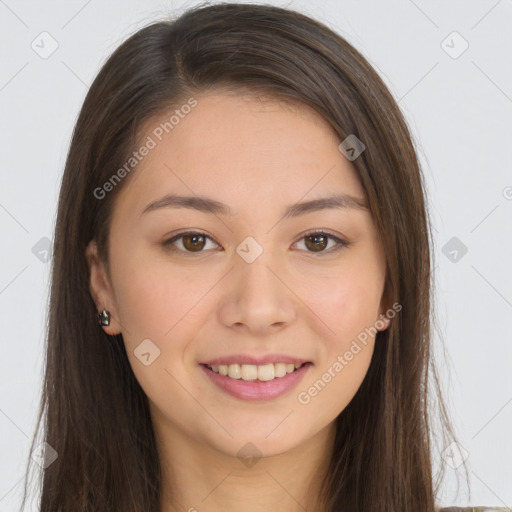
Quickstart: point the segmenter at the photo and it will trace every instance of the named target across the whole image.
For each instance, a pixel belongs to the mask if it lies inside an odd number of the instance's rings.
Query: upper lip
[[[303,364],[310,361],[301,358],[280,354],[270,354],[263,356],[257,357],[249,355],[239,354],[220,357],[199,363],[201,364],[210,366],[217,365],[243,364],[262,365],[273,363]]]

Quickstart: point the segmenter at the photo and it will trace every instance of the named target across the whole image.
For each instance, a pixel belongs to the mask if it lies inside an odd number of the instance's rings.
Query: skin
[[[133,372],[148,397],[163,470],[162,511],[319,511],[318,490],[328,464],[334,438],[335,419],[352,399],[368,371],[375,339],[371,335],[361,351],[307,404],[300,404],[296,395],[316,382],[351,345],[359,333],[382,319],[379,330],[389,328],[389,319],[381,317],[389,307],[383,296],[387,262],[369,210],[349,208],[319,210],[295,218],[281,219],[285,206],[342,192],[364,200],[364,193],[351,162],[337,149],[341,139],[318,113],[306,106],[219,90],[194,96],[199,104],[142,160],[116,199],[109,241],[111,276],[98,258],[94,241],[89,244],[86,253],[90,268],[90,287],[99,311],[105,307],[112,315],[111,325],[103,329],[110,334],[122,333]],[[229,396],[211,383],[198,363],[204,360],[239,353],[258,355],[281,353],[302,358],[314,363],[298,386],[275,400],[251,402]],[[230,206],[236,214],[231,217],[182,208],[164,208],[140,215],[147,204],[170,192],[185,195],[208,196]],[[204,232],[210,237],[199,254],[182,238],[174,242],[175,254],[162,245],[179,231],[188,230]],[[333,239],[317,253],[304,237],[308,231],[326,229],[351,244],[338,250]],[[249,235],[263,247],[263,253],[252,263],[245,262],[235,249]],[[147,367],[133,354],[138,345],[148,337],[160,349],[160,355]],[[260,458],[249,468],[236,454],[249,442],[257,448]],[[170,115],[164,112],[147,124],[142,139]]]

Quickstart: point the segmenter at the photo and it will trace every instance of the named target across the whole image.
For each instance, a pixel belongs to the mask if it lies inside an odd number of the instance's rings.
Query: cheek
[[[359,388],[367,373],[373,353],[375,335],[372,329],[377,318],[381,292],[379,283],[368,269],[356,271],[353,267],[353,271],[338,275],[325,282],[325,287],[310,287],[302,291],[308,299],[306,303],[315,314],[310,316],[314,325],[312,329],[317,332],[323,331],[322,346],[319,350],[320,357],[312,379],[304,385],[299,402],[308,410],[309,403],[325,422],[334,419],[349,403]]]
[[[343,275],[333,276],[320,287],[318,281],[305,286],[302,290],[302,296],[306,298],[304,302],[314,314],[309,316],[316,322],[318,332],[318,324],[324,324],[323,331],[331,349],[343,350],[346,345],[362,331],[373,325],[377,317],[381,291],[368,277],[368,273],[351,272]]]
[[[304,386],[297,399],[306,412],[311,411],[317,421],[327,424],[335,419],[350,403],[360,387],[368,371],[373,351],[373,342],[365,345],[360,343],[350,346],[349,350],[338,352],[328,359],[327,364],[316,372],[314,378]]]
[[[133,252],[129,258],[120,259],[116,262],[114,278],[119,319],[123,327],[123,337],[127,346],[133,350],[145,338],[153,339],[160,345],[166,340],[172,337],[173,329],[179,328],[180,320],[187,317],[187,313],[204,293],[200,290],[207,285],[191,280],[189,275],[186,279],[184,274],[176,271],[170,272],[169,267],[162,263],[153,261],[148,265],[149,257]]]
[[[148,397],[157,403],[169,396],[180,397],[180,383],[187,379],[184,362],[187,352],[187,345],[194,332],[194,306],[207,290],[206,283],[196,283],[175,272],[171,275],[164,266],[138,264],[138,258],[132,258],[117,267],[117,279],[116,292],[119,316],[122,326],[124,343],[129,361],[136,378]]]
[[[329,294],[317,297],[317,309],[322,322],[316,320],[318,333],[318,323],[328,324],[329,328],[328,333],[323,336],[319,359],[311,379],[303,385],[297,401],[308,411],[313,411],[317,420],[326,423],[335,419],[351,401],[361,385],[367,373],[373,353],[375,335],[371,329],[374,325],[378,304],[377,295],[357,280],[346,280],[336,286],[331,286]]]

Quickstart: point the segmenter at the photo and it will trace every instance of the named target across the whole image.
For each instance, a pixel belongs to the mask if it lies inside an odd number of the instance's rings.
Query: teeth
[[[234,364],[228,366],[228,376],[233,379],[240,379],[241,377],[241,369],[240,365],[236,364]]]
[[[220,365],[216,365],[208,366],[211,370],[224,376],[228,376],[234,379],[241,379],[245,381],[252,381],[256,380],[265,381],[269,381],[274,379],[283,377],[287,374],[291,373],[303,365],[299,363],[295,364],[291,363],[276,363],[274,364],[270,363],[263,365],[240,364]]]

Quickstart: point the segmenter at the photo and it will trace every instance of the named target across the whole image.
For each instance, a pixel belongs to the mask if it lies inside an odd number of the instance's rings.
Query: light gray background
[[[468,495],[460,470],[449,469],[440,504],[512,506],[512,375],[510,370],[512,359],[512,241],[512,0],[456,1],[397,0],[393,1],[275,1],[268,3],[295,8],[316,17],[338,31],[368,58],[389,86],[411,125],[424,169],[435,230],[436,298],[441,330],[435,344],[446,343],[449,359],[441,367],[446,395],[463,450],[469,459],[472,494]],[[0,277],[0,512],[16,511],[40,393],[50,264],[45,253],[53,234],[58,189],[74,122],[87,90],[107,55],[134,30],[155,19],[179,12],[197,2],[161,1],[28,1],[0,0],[0,83],[1,125],[0,231],[2,250]],[[46,30],[59,46],[47,59],[37,54],[51,49],[51,38],[39,35]],[[437,460],[451,452],[438,450],[433,454]],[[457,455],[449,463],[458,466]],[[461,482],[457,496],[457,473]]]

